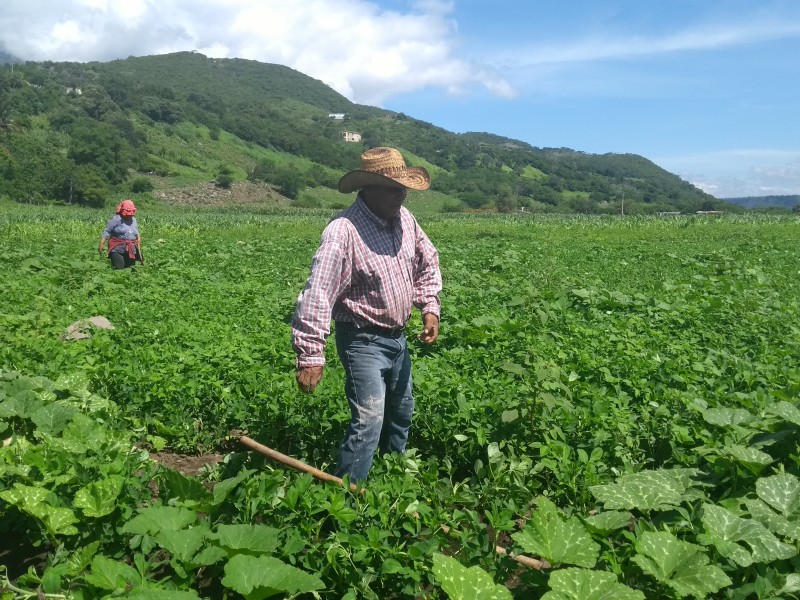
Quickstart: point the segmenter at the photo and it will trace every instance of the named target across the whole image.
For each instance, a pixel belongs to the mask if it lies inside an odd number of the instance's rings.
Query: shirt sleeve
[[[292,345],[297,357],[296,363],[298,368],[321,366],[325,364],[324,350],[327,337],[330,332],[330,324],[333,306],[349,287],[352,275],[352,263],[346,251],[345,238],[333,223],[323,233],[321,244],[312,260],[310,275],[304,288],[298,298],[296,307],[292,320]]]
[[[102,235],[102,239],[108,239],[112,234],[117,225],[120,223],[121,219],[118,214],[113,216],[107,223]]]
[[[438,252],[422,229],[416,224],[416,250],[414,280],[414,306],[421,310],[423,315],[430,313],[440,319],[440,300],[439,295],[442,288],[442,279],[439,264]]]

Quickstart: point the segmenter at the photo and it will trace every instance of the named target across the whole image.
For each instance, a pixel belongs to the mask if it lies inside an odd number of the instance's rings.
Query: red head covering
[[[122,216],[134,216],[137,210],[132,200],[124,200],[117,206],[116,213]]]

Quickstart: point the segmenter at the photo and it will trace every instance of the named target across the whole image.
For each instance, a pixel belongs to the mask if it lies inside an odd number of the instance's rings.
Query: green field
[[[408,456],[377,459],[364,495],[321,483],[245,452],[226,438],[231,429],[330,472],[349,414],[332,339],[324,378],[315,395],[301,395],[294,383],[289,321],[330,210],[273,212],[179,211],[152,204],[138,214],[146,265],[116,273],[95,249],[109,212],[75,208],[2,205],[0,209],[0,442],[0,538],[26,541],[0,557],[0,599],[24,597],[19,588],[76,597],[207,598],[321,597],[326,598],[796,598],[800,586],[800,219],[761,216],[650,218],[512,217],[419,213],[421,223],[440,252],[444,282],[441,338],[432,348],[412,343],[417,407]],[[225,461],[193,478],[160,466],[147,458],[154,452],[225,454]],[[73,342],[59,339],[69,324],[100,314],[116,327]],[[549,562],[546,570],[527,569],[494,551],[495,545]],[[38,556],[30,572],[21,558]]]

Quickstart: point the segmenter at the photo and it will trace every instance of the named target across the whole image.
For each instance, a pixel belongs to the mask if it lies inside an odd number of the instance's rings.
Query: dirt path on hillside
[[[290,206],[290,201],[276,192],[271,186],[247,181],[233,183],[230,188],[225,189],[217,186],[214,182],[206,182],[193,186],[181,188],[154,190],[153,195],[166,203],[178,205],[215,207],[237,205]]]

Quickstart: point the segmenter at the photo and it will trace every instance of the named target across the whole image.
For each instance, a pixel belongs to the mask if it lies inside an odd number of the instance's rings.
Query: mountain
[[[775,196],[746,197],[728,198],[725,199],[726,202],[749,209],[776,207],[791,209],[800,204],[800,195],[779,195]]]
[[[341,174],[359,164],[359,154],[369,147],[388,145],[400,148],[413,163],[425,165],[432,174],[432,187],[448,210],[493,207],[506,211],[521,206],[540,212],[620,213],[650,213],[662,211],[737,210],[635,154],[591,154],[566,148],[540,148],[524,142],[483,132],[457,134],[404,114],[353,103],[321,82],[284,66],[240,59],[213,59],[193,51],[91,63],[28,62],[0,73],[0,195],[23,201],[57,200],[97,205],[131,191],[161,190],[215,180],[221,187],[243,180],[266,183],[301,206],[326,205]]]

